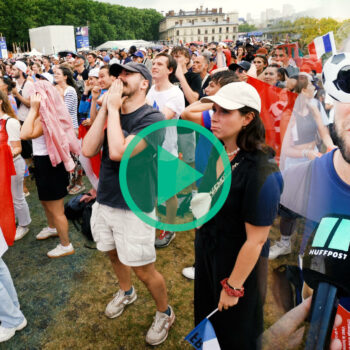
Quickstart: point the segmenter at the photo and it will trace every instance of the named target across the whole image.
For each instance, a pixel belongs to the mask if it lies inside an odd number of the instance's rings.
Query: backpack
[[[66,203],[64,207],[65,215],[67,219],[71,221],[77,230],[82,233],[88,240],[93,241],[91,230],[90,222],[92,210],[92,206],[96,200],[94,199],[87,203],[85,202],[80,202],[80,200],[84,194],[80,194],[73,197]]]
[[[92,207],[95,202],[95,199],[87,203],[85,203],[85,206],[83,210],[82,217],[81,231],[85,237],[92,241],[93,241],[93,238],[91,230],[91,226],[90,222],[92,213]]]

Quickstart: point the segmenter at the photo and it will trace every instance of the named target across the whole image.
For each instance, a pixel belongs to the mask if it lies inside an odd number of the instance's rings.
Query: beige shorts
[[[105,252],[113,250],[117,251],[119,259],[125,266],[143,266],[155,262],[156,258],[155,248],[154,244],[155,240],[155,229],[142,221],[132,211],[122,209],[114,208],[95,202],[92,207],[91,224],[91,231],[98,250]]]

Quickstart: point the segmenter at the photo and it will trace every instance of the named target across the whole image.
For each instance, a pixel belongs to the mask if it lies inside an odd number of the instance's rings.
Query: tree
[[[255,25],[251,25],[247,23],[239,25],[238,30],[240,32],[247,32],[256,31],[257,29]]]
[[[6,38],[9,49],[13,43],[22,43],[29,42],[29,29],[43,26],[54,25],[58,25],[89,26],[90,45],[96,46],[108,40],[138,39],[151,40],[157,40],[159,36],[158,28],[163,16],[155,10],[151,9],[139,9],[90,0],[0,0],[0,32]]]

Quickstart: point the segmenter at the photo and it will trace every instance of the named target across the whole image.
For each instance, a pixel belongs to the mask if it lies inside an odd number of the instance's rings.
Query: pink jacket
[[[70,153],[71,152],[74,154],[79,155],[81,150],[79,142],[74,131],[71,118],[62,98],[54,86],[47,81],[41,80],[34,83],[35,92],[41,94],[40,115],[47,148],[51,162],[54,167],[63,161],[65,167],[67,171],[74,171],[75,165]]]

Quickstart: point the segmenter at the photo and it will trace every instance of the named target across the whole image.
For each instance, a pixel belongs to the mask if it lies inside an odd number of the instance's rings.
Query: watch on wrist
[[[227,277],[220,282],[223,288],[228,296],[238,297],[239,298],[244,296],[244,287],[239,288],[235,288],[229,285]]]

